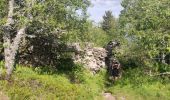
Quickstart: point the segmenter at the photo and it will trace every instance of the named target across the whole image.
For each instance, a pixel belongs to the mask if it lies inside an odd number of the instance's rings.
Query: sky
[[[101,21],[102,21],[102,17],[105,13],[105,11],[110,10],[111,10],[113,15],[117,18],[119,17],[120,12],[123,8],[121,6],[121,0],[91,0],[93,6],[91,6],[88,10],[89,16],[90,14],[90,19],[93,20],[95,20],[93,21],[97,23]]]

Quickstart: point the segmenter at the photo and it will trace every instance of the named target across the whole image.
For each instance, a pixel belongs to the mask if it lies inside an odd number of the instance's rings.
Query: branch
[[[14,23],[13,19],[14,5],[14,0],[9,0],[9,6],[8,17],[6,25],[9,26],[13,24]]]
[[[14,38],[11,49],[12,49],[12,51],[16,52],[18,49],[20,45],[21,40],[24,38],[25,38],[25,31],[26,27],[21,27],[23,28],[19,29],[17,33],[15,38]]]
[[[153,75],[149,75],[151,76],[155,76],[166,75],[170,75],[170,72],[164,72],[162,73],[157,74]]]

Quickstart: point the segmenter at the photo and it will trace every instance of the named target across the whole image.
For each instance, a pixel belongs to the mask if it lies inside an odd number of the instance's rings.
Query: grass
[[[46,100],[96,100],[94,99],[98,100],[98,98],[102,98],[101,94],[104,86],[103,83],[102,84],[104,78],[101,77],[103,77],[102,73],[104,73],[104,71],[100,72],[101,73],[94,76],[90,73],[85,71],[82,77],[81,75],[81,81],[83,76],[83,80],[82,82],[72,82],[66,73],[57,73],[53,74],[43,73],[40,74],[39,71],[35,70],[33,70],[32,68],[24,67],[20,67],[22,66],[18,67],[17,68],[13,75],[11,82],[7,82],[6,80],[1,80],[0,83],[0,91],[1,91],[5,94],[12,100],[35,100],[39,99]],[[79,78],[76,80],[79,80],[80,78],[76,77]]]
[[[140,68],[137,68],[133,69],[129,69],[124,72],[123,78],[117,81],[114,86],[107,87],[107,91],[109,91],[114,95],[118,97],[124,96],[127,100],[170,100],[170,79],[166,77],[162,77],[156,76],[154,77],[148,76],[145,74],[144,74],[142,69]]]
[[[7,82],[6,80],[1,80],[0,83],[0,91],[4,96],[4,97],[8,96],[11,100],[35,100],[39,99],[46,100],[103,100],[102,92],[110,92],[119,100],[123,97],[127,100],[170,100],[170,80],[169,78],[155,77],[151,77],[144,74],[141,68],[137,68],[125,70],[121,79],[112,84],[107,80],[107,77],[106,70],[103,70],[94,76],[88,71],[84,69],[80,69],[81,65],[77,66],[75,69],[70,72],[66,71],[66,72],[60,70],[52,71],[44,71],[45,69],[38,68],[34,69],[27,67],[18,66],[13,75],[11,82]]]

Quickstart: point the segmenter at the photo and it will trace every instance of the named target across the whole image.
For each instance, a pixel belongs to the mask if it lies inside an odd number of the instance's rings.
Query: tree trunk
[[[165,61],[165,53],[163,51],[161,54],[161,63],[165,63],[163,64],[167,63]]]
[[[12,72],[16,65],[15,62],[16,64],[16,59],[18,48],[19,50],[20,43],[23,38],[25,38],[25,29],[27,28],[24,27],[20,29],[17,33],[16,37],[14,38],[12,43],[10,42],[9,46],[8,46],[4,49],[5,55],[5,66],[7,70],[7,79],[9,79],[12,73]]]
[[[14,56],[10,51],[10,49],[9,51],[7,47],[4,52],[5,52],[5,64],[6,70],[7,76],[6,74],[6,79],[9,79],[12,73],[13,69],[14,65],[13,67],[14,63],[14,58],[15,60]]]
[[[10,32],[14,30],[13,29],[12,27],[14,23],[13,17],[14,9],[14,0],[9,0],[9,8],[7,22],[4,29],[5,30],[3,38],[4,46],[4,51],[5,63],[5,67],[7,70],[6,69],[7,76],[6,74],[6,79],[9,79],[15,66],[16,60],[15,61],[17,53],[17,52],[19,48],[19,45],[23,37],[24,39],[25,35],[25,31],[26,27],[25,26],[19,29],[15,37],[13,39],[11,36],[12,33]]]
[[[3,38],[3,43],[4,41],[3,47],[4,45],[4,51],[5,63],[5,67],[7,70],[7,78],[11,77],[10,76],[10,72],[9,74],[10,70],[12,70],[12,65],[11,67],[12,63],[10,59],[12,58],[11,55],[12,57],[10,48],[11,46],[11,39],[10,41],[11,38],[10,33],[12,28],[12,24],[14,24],[14,21],[12,17],[13,17],[14,7],[14,0],[9,0],[9,6],[8,10],[9,8],[7,22],[5,26],[4,33],[5,31]]]

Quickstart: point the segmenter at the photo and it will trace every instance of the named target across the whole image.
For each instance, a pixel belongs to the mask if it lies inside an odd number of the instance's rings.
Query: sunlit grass
[[[164,79],[160,77],[156,76],[157,77],[152,77],[144,74],[142,69],[138,68],[134,69],[125,70],[128,72],[124,72],[124,74],[123,78],[116,82],[115,81],[115,85],[107,88],[108,90],[109,91],[113,93],[113,95],[117,96],[118,97],[124,97],[128,99],[126,100],[170,100],[170,79]]]
[[[102,92],[109,92],[119,100],[123,98],[127,100],[170,100],[170,83],[168,78],[156,77],[151,77],[144,74],[143,75],[143,71],[140,68],[136,68],[127,70],[123,73],[123,77],[119,80],[118,80],[113,84],[108,81],[107,78],[106,70],[102,70],[97,74],[95,76],[87,70],[79,68],[80,66],[75,67],[76,69],[69,73],[67,71],[66,73],[56,72],[52,74],[47,72],[42,73],[42,69],[35,69],[27,67],[17,66],[17,68],[14,72],[12,79],[9,83],[5,80],[1,80],[0,83],[0,92],[3,92],[3,94],[7,95],[10,99],[15,100],[35,99],[50,100],[103,100]],[[74,73],[74,76],[69,74]],[[3,71],[4,73],[4,68]],[[74,77],[74,82],[73,80]]]
[[[12,78],[11,82],[6,82],[8,81],[2,80],[0,82],[0,90],[3,91],[13,100],[35,99],[52,100],[56,99],[63,100],[94,100],[94,99],[99,97],[100,98],[103,86],[101,86],[101,84],[103,85],[101,75],[97,74],[99,75],[94,76],[88,72],[83,75],[85,76],[82,76],[86,79],[83,82],[79,83],[73,83],[66,75],[57,73],[53,75],[44,74],[40,74],[31,68],[25,67],[18,67],[14,73],[12,77]]]

